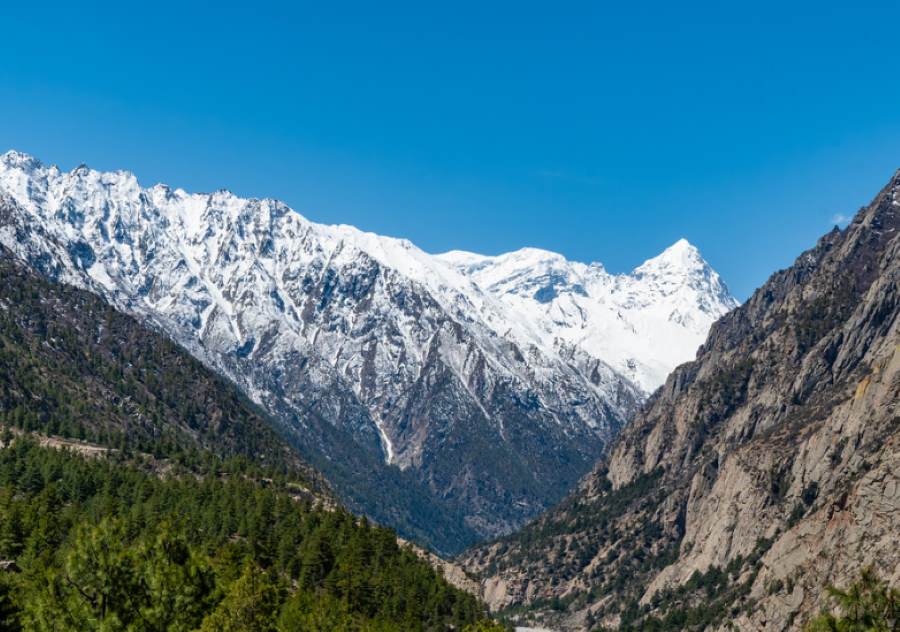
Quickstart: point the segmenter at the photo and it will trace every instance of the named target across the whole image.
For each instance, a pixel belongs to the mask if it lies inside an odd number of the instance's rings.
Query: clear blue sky
[[[696,244],[741,299],[840,219],[868,201],[900,165],[900,5],[895,2],[629,3],[483,2],[323,3],[292,7],[258,2],[219,8],[156,1],[139,10],[116,3],[6,3],[0,11],[4,63],[0,64],[0,147],[20,149],[66,169],[84,162],[99,169],[132,169],[146,186],[160,181],[194,190],[230,189],[242,195],[279,197],[315,221],[351,223],[368,230],[409,238],[428,251],[462,248],[490,254],[535,245],[584,261],[601,260],[612,271],[626,271],[682,236]]]

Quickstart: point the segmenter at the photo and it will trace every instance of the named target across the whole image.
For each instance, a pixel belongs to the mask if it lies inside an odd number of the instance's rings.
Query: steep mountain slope
[[[843,232],[835,228],[786,270],[778,272],[743,305],[715,323],[695,362],[678,367],[616,442],[609,455],[568,499],[519,533],[465,554],[467,569],[481,573],[487,597],[494,607],[531,609],[574,630],[602,626],[651,629],[715,628],[733,624],[744,630],[795,629],[822,604],[824,583],[846,584],[863,565],[874,564],[880,574],[895,583],[900,581],[900,552],[896,547],[900,510],[900,172]]]
[[[674,367],[692,358],[715,320],[738,305],[714,270],[704,261],[695,247],[682,239],[656,257],[647,261],[628,275],[611,275],[599,263],[587,264],[568,261],[559,254],[530,248],[494,257],[456,251],[438,255],[508,306],[541,336],[545,346],[565,355],[567,349],[577,349],[606,362],[649,394],[661,385]]]
[[[148,329],[131,317],[120,313],[92,293],[49,281],[17,261],[6,249],[0,246],[0,421],[13,428],[97,442],[102,445],[183,461],[203,461],[209,454],[221,459],[242,456],[258,464],[277,468],[307,482],[317,493],[330,494],[320,475],[299,459],[295,451],[277,435],[263,413],[233,385],[219,377],[163,335]]]
[[[244,200],[224,191],[199,196],[159,185],[143,190],[129,172],[100,173],[81,166],[67,174],[23,154],[9,152],[0,159],[0,242],[50,277],[91,290],[123,310],[153,324],[241,388],[279,422],[305,457],[328,476],[350,507],[447,552],[480,536],[502,534],[556,501],[582,476],[646,394],[643,389],[572,337],[562,343],[549,339],[544,320],[522,317],[504,297],[486,290],[443,258],[431,257],[408,242],[364,233],[350,227],[315,225],[275,200]],[[730,305],[719,297],[676,293],[701,328]],[[656,295],[644,293],[628,317],[656,309]],[[657,287],[679,284],[677,271]],[[642,352],[640,365],[659,365]],[[598,337],[618,333],[598,326]],[[665,330],[675,336],[681,324]]]

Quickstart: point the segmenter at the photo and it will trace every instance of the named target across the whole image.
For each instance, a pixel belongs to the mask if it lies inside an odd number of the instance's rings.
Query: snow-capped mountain
[[[123,310],[153,323],[208,365],[236,382],[251,399],[268,411],[306,456],[329,476],[348,504],[444,550],[456,549],[474,537],[503,533],[557,500],[589,468],[602,449],[668,369],[691,356],[710,323],[734,303],[718,279],[690,245],[680,243],[627,276],[608,275],[599,267],[567,262],[556,254],[527,251],[491,258],[459,253],[431,256],[406,241],[365,233],[351,227],[314,224],[276,200],[242,199],[226,191],[196,195],[162,185],[143,189],[129,172],[102,173],[82,166],[67,173],[15,151],[0,157],[0,243],[52,278],[90,289]],[[649,344],[641,339],[649,331],[656,337]]]
[[[546,349],[573,347],[605,361],[648,393],[660,386],[674,367],[692,358],[715,320],[738,305],[716,272],[704,261],[695,247],[682,238],[658,256],[645,262],[629,274],[612,275],[599,263],[586,264],[568,261],[559,254],[531,248],[493,257],[454,250],[438,256],[474,281],[483,289],[507,305],[530,330],[538,333]]]

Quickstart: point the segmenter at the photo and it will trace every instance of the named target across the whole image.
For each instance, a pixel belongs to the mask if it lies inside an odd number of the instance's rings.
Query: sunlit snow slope
[[[569,261],[558,254],[531,247],[492,258],[456,250],[437,257],[452,265],[510,308],[519,322],[538,334],[545,348],[563,349],[573,346],[603,360],[648,392],[658,387],[675,366],[693,358],[713,322],[738,304],[714,270],[704,261],[697,249],[682,238],[658,256],[645,262],[629,274],[612,275],[599,263],[586,264]]]

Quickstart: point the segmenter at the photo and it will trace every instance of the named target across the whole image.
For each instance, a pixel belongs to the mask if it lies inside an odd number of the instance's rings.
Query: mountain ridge
[[[648,395],[661,385],[670,371],[683,361],[691,359],[713,320],[738,305],[718,275],[701,256],[699,250],[682,237],[658,255],[647,260],[627,273],[609,274],[601,262],[585,263],[570,261],[560,254],[536,248],[526,248],[492,257],[463,251],[451,251],[436,256],[459,270],[526,319],[548,348],[572,345],[610,363],[615,370],[631,379]],[[664,339],[666,343],[665,353],[659,346]]]
[[[15,151],[0,157],[0,193],[3,197],[0,242],[50,277],[93,290],[120,309],[153,323],[209,366],[239,385],[249,397],[279,420],[302,454],[329,477],[350,507],[399,528],[404,536],[439,538],[436,548],[446,552],[476,537],[504,533],[553,503],[584,473],[646,395],[646,389],[597,355],[546,330],[547,319],[521,317],[501,297],[480,287],[476,280],[404,240],[382,237],[350,227],[314,224],[274,199],[245,200],[223,190],[201,196],[159,184],[144,190],[130,172],[97,172],[83,166],[66,173]],[[677,292],[701,328],[734,305],[713,292],[710,311],[691,307],[706,289],[720,283],[713,271],[710,285]],[[422,500],[418,525],[396,525],[400,498],[415,486]],[[627,328],[647,330],[648,324],[625,322],[663,291],[633,294],[632,307],[613,318]],[[688,330],[687,320],[665,324],[678,307],[677,300],[661,315],[668,336]],[[636,278],[619,289],[624,301],[643,282]],[[443,514],[455,524],[429,524]]]

